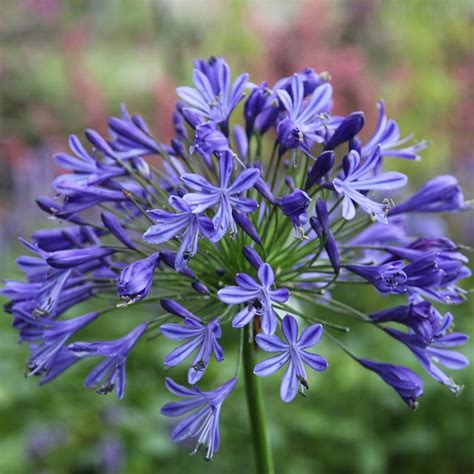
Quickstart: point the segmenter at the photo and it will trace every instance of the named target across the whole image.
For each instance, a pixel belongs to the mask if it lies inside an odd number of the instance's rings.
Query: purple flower
[[[235,280],[238,286],[228,286],[218,291],[217,295],[220,300],[227,304],[236,304],[247,303],[246,307],[234,316],[232,323],[233,327],[242,327],[250,323],[256,315],[262,316],[262,329],[264,333],[270,335],[275,332],[277,324],[277,318],[272,305],[272,301],[282,303],[286,302],[289,297],[289,291],[285,288],[271,289],[274,284],[274,274],[272,268],[268,263],[264,263],[258,270],[258,277],[261,283],[257,283],[250,275],[243,273],[238,273]]]
[[[433,307],[426,321],[428,330],[422,337],[417,333],[411,331],[407,333],[388,327],[384,327],[385,332],[403,343],[410,349],[421,364],[425,369],[434,379],[447,386],[455,393],[459,391],[460,387],[455,384],[452,379],[445,374],[435,363],[439,363],[449,369],[460,370],[467,366],[469,362],[463,354],[449,349],[452,347],[464,344],[469,339],[466,335],[461,333],[449,332],[453,323],[453,316],[448,312],[443,318]]]
[[[307,102],[304,102],[304,86],[302,78],[296,74],[291,78],[291,95],[285,90],[279,88],[276,92],[281,103],[288,113],[287,117],[278,123],[277,127],[277,131],[281,154],[290,149],[299,148],[308,154],[312,144],[323,142],[322,132],[324,131],[324,123],[320,113],[327,112],[332,100],[332,88],[330,84],[326,83],[315,88]]]
[[[331,150],[337,147],[337,146],[354,138],[354,136],[358,134],[363,127],[365,123],[365,118],[363,112],[353,112],[346,117],[339,125],[326,143],[325,150]]]
[[[126,373],[125,368],[126,360],[130,352],[147,329],[148,323],[144,322],[131,331],[131,332],[122,338],[110,341],[90,342],[74,342],[68,346],[69,351],[78,357],[91,357],[98,356],[106,358],[89,373],[84,382],[85,387],[90,388],[99,387],[96,393],[103,394],[111,392],[115,388],[118,399],[122,399],[124,394],[126,383]]]
[[[439,176],[429,181],[420,189],[408,199],[389,210],[388,215],[393,216],[401,213],[414,212],[435,212],[458,211],[464,208],[464,199],[461,187],[459,185],[456,178],[452,176],[447,175],[445,176]]]
[[[52,267],[60,269],[67,269],[76,267],[95,259],[101,259],[114,253],[114,249],[106,247],[101,247],[95,246],[86,248],[61,250],[50,253],[46,260],[47,263]]]
[[[124,228],[120,223],[116,217],[110,212],[101,212],[101,218],[104,225],[117,239],[130,249],[135,250],[136,246],[129,236]]]
[[[287,363],[287,368],[280,387],[280,399],[288,404],[297,396],[299,386],[303,395],[305,389],[309,389],[304,364],[316,371],[325,371],[329,364],[322,356],[305,351],[316,345],[320,340],[324,330],[320,324],[311,325],[304,329],[298,339],[298,326],[295,318],[288,314],[283,318],[282,329],[286,342],[276,335],[267,335],[257,334],[256,339],[259,348],[267,352],[279,353],[278,355],[260,362],[255,366],[254,373],[259,376],[269,376],[279,370]]]
[[[409,328],[423,341],[430,341],[432,334],[432,325],[431,320],[433,316],[433,307],[428,301],[422,301],[421,302],[407,305],[401,305],[376,312],[369,315],[372,320],[377,323],[393,322],[405,325]]]
[[[133,157],[143,156],[160,153],[160,147],[157,141],[152,137],[148,128],[142,118],[137,115],[130,116],[125,106],[123,104],[120,109],[120,118],[110,117],[108,122],[110,131],[112,136],[112,141],[111,145],[118,156],[123,159]]]
[[[28,375],[35,375],[39,374],[46,376],[54,369],[58,353],[64,348],[68,341],[76,332],[85,327],[93,321],[99,316],[98,311],[64,321],[54,321],[42,318],[24,318],[24,322],[28,323],[29,327],[22,330],[22,338],[32,340],[39,339],[42,343],[35,346],[32,350],[28,365],[29,372]]]
[[[360,364],[366,368],[378,374],[382,379],[386,383],[396,390],[399,395],[410,408],[416,409],[418,405],[417,399],[423,395],[423,383],[419,376],[410,369],[400,366],[384,363],[372,361],[365,359],[357,359]]]
[[[222,333],[220,325],[220,319],[217,318],[206,324],[198,317],[193,314],[174,301],[168,300],[162,300],[162,304],[165,309],[173,314],[183,318],[183,324],[168,323],[160,326],[160,332],[168,339],[179,341],[184,340],[186,342],[172,351],[165,359],[164,363],[166,366],[173,367],[179,364],[189,357],[191,354],[196,353],[188,372],[188,383],[193,384],[197,383],[203,376],[210,360],[211,354],[214,354],[215,359],[219,362],[223,361],[224,355],[223,350],[217,340],[221,337]]]
[[[175,267],[178,272],[186,266],[186,262],[196,254],[198,247],[198,240],[200,233],[209,239],[214,233],[214,227],[210,219],[202,215],[190,206],[186,200],[177,196],[171,196],[168,203],[179,212],[175,213],[158,209],[149,211],[149,215],[156,220],[158,224],[150,227],[144,234],[142,238],[147,242],[155,244],[159,244],[164,243],[174,238],[181,233],[181,243],[175,259]]]
[[[386,205],[374,202],[364,194],[369,191],[384,190],[391,190],[396,189],[405,185],[407,181],[406,176],[398,172],[385,172],[374,176],[374,171],[380,158],[380,148],[376,148],[370,157],[362,161],[360,155],[353,149],[344,159],[344,168],[345,174],[344,178],[335,178],[333,184],[336,191],[343,196],[342,209],[342,214],[345,219],[350,220],[354,218],[356,210],[354,203],[358,204],[365,212],[371,215],[380,222],[387,223],[387,215],[388,209]]]
[[[396,261],[385,264],[369,266],[371,265],[346,265],[345,268],[367,280],[370,283],[379,291],[382,293],[387,293],[398,294],[406,292],[407,275],[403,270],[404,265],[402,261]]]
[[[136,261],[126,266],[121,272],[117,279],[117,292],[120,298],[129,304],[139,301],[146,297],[153,283],[153,276],[160,259],[159,253],[155,253],[145,258]]]
[[[254,87],[244,105],[244,116],[246,124],[246,133],[250,138],[250,136],[256,128],[263,135],[275,122],[279,113],[278,102],[266,82],[262,82],[259,86]]]
[[[241,194],[248,190],[255,184],[258,179],[260,174],[258,170],[254,168],[246,169],[239,175],[235,179],[231,185],[230,181],[234,164],[233,152],[227,151],[220,154],[219,163],[219,186],[214,185],[201,176],[196,174],[185,174],[181,176],[182,181],[190,188],[197,192],[185,194],[183,198],[189,205],[193,207],[193,213],[200,213],[214,206],[219,206],[213,219],[215,233],[212,239],[214,241],[220,240],[224,236],[228,230],[235,236],[237,232],[237,228],[232,213],[233,209],[245,213],[254,211],[257,207],[257,203],[252,199],[241,197]]]
[[[248,74],[243,74],[239,75],[231,86],[230,81],[230,71],[229,67],[223,58],[217,58],[211,57],[209,61],[201,60],[195,61],[195,68],[193,72],[193,81],[196,88],[188,87],[177,87],[177,94],[186,105],[194,112],[203,116],[208,119],[217,123],[224,124],[224,131],[230,114],[244,96],[244,90],[247,84]]]
[[[391,157],[402,158],[412,160],[419,160],[422,158],[417,154],[428,146],[428,141],[415,142],[414,144],[400,148],[401,146],[406,144],[414,138],[412,134],[400,140],[400,131],[397,123],[393,120],[389,120],[385,114],[384,105],[384,101],[378,102],[379,114],[378,122],[375,130],[369,141],[362,147],[361,156],[364,158],[368,158],[377,146],[381,146],[381,157]]]
[[[310,220],[310,224],[324,244],[324,247],[335,272],[339,274],[340,268],[340,262],[339,253],[334,235],[330,230],[328,209],[326,203],[323,199],[319,198],[316,204],[315,211],[316,209],[316,216],[313,216]]]
[[[332,168],[334,164],[335,160],[335,156],[333,151],[325,151],[320,155],[318,156],[314,164],[308,172],[307,179],[305,185],[305,190],[307,190],[315,184],[319,184],[321,180]]]
[[[304,232],[302,229],[307,220],[307,209],[311,200],[307,193],[299,189],[297,189],[291,193],[280,198],[275,201],[282,211],[284,215],[290,219],[297,233],[303,236]]]
[[[161,409],[162,414],[169,417],[175,417],[187,414],[185,418],[175,426],[172,435],[173,442],[179,442],[191,438],[197,438],[197,444],[192,454],[196,454],[201,447],[206,447],[206,454],[205,459],[210,460],[219,449],[220,444],[219,421],[220,411],[224,401],[236,386],[237,380],[233,378],[221,386],[213,390],[206,392],[201,391],[196,385],[191,388],[185,387],[176,383],[170,378],[166,378],[166,387],[172,394],[183,398],[183,400],[166,404]]]
[[[209,167],[212,167],[212,154],[224,151],[229,149],[229,143],[227,137],[218,129],[217,129],[215,124],[211,122],[206,122],[208,123],[201,124],[196,127],[194,142],[190,149],[190,153],[198,152],[202,156]]]
[[[264,262],[258,253],[253,248],[248,246],[244,246],[242,250],[244,256],[251,265],[257,270],[261,267],[260,266],[264,264]]]

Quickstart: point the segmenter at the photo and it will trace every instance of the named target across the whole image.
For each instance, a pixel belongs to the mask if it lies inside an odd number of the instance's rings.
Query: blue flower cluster
[[[385,169],[392,159],[418,160],[427,143],[401,137],[396,121],[387,118],[383,102],[379,103],[379,121],[369,140],[362,144],[358,134],[366,124],[362,111],[343,117],[331,114],[333,90],[328,76],[308,69],[278,81],[273,88],[248,82],[247,73],[232,81],[229,67],[222,57],[196,61],[193,76],[194,87],[178,87],[179,98],[173,118],[176,134],[168,145],[156,139],[141,117],[129,114],[123,106],[119,117],[109,118],[109,138],[87,129],[88,148],[74,135],[69,140],[71,152],[56,154],[56,162],[68,171],[54,180],[55,197],[39,197],[36,204],[61,225],[34,232],[30,241],[21,240],[31,255],[17,258],[26,281],[7,281],[1,291],[10,301],[6,306],[21,341],[30,347],[28,374],[36,376],[43,385],[77,363],[100,357],[83,384],[103,394],[114,390],[120,399],[126,391],[126,360],[146,331],[158,327],[163,336],[177,344],[163,362],[168,369],[185,363],[189,388],[166,378],[166,388],[181,400],[163,406],[163,416],[185,416],[173,430],[173,441],[195,438],[209,460],[219,448],[219,419],[221,407],[238,382],[239,373],[214,390],[202,391],[197,387],[212,359],[222,364],[225,354],[220,342],[224,327],[239,345],[246,342],[238,333],[247,330],[258,348],[273,355],[258,362],[253,371],[256,377],[270,376],[285,366],[280,395],[283,402],[290,402],[309,387],[307,369],[322,372],[329,366],[325,358],[310,351],[325,334],[355,361],[378,375],[413,409],[424,390],[421,378],[412,369],[356,356],[338,336],[351,328],[319,318],[317,309],[308,311],[309,305],[324,307],[326,311],[370,324],[407,347],[430,376],[456,393],[460,388],[439,366],[457,370],[468,365],[466,357],[450,348],[465,343],[467,336],[453,331],[453,314],[441,314],[434,304],[460,304],[467,294],[457,283],[470,275],[461,247],[444,236],[433,235],[425,213],[462,211],[468,207],[455,177],[437,176],[404,200],[397,191],[408,183],[405,174]],[[130,332],[117,340],[86,342],[77,341],[77,333],[110,311],[127,312],[131,304],[158,303],[147,321],[131,321]],[[348,296],[360,283],[387,297],[379,302],[390,305],[387,295],[399,295],[395,305],[368,315],[336,297],[338,287],[344,285]],[[94,302],[95,312],[76,316],[73,308],[87,300]],[[424,222],[424,235],[413,234],[413,213]],[[242,126],[233,122],[243,112]],[[101,307],[105,298],[113,305]]]

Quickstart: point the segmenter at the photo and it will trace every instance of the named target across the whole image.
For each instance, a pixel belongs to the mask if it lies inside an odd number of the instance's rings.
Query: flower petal
[[[289,352],[285,352],[279,355],[262,361],[257,364],[254,369],[254,374],[262,377],[271,375],[281,369],[286,363],[289,359]]]

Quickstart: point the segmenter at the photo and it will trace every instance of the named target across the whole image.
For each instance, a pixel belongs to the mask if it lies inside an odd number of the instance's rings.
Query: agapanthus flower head
[[[31,241],[20,239],[30,253],[16,259],[23,279],[6,281],[0,293],[9,300],[4,307],[23,346],[29,347],[29,373],[45,385],[73,366],[100,358],[83,383],[103,394],[115,390],[119,399],[125,396],[126,361],[141,338],[152,344],[169,338],[170,352],[163,358],[166,369],[186,365],[188,388],[167,378],[166,387],[182,399],[161,408],[164,416],[185,416],[173,431],[173,440],[197,439],[196,451],[203,445],[208,460],[219,450],[219,412],[240,378],[244,378],[252,420],[262,419],[258,377],[272,375],[285,366],[280,389],[281,400],[289,402],[309,388],[308,368],[322,373],[329,366],[325,358],[310,351],[324,335],[364,368],[376,373],[413,409],[424,390],[418,374],[400,365],[372,361],[349,350],[353,319],[360,320],[378,330],[379,337],[389,336],[406,345],[430,376],[457,393],[460,387],[439,366],[459,370],[469,363],[462,353],[451,350],[468,340],[462,332],[452,332],[455,311],[442,316],[436,304],[461,304],[469,295],[460,282],[471,274],[463,247],[446,237],[446,226],[432,225],[418,219],[415,231],[410,213],[467,210],[457,179],[451,176],[436,176],[405,201],[401,193],[408,177],[390,169],[392,156],[417,161],[427,142],[415,143],[403,136],[395,121],[386,117],[383,103],[379,104],[379,120],[372,137],[364,143],[359,136],[365,122],[363,111],[341,116],[332,115],[333,93],[329,75],[308,68],[274,82],[250,83],[246,72],[231,81],[230,68],[222,57],[195,61],[192,87],[180,87],[173,115],[174,136],[166,142],[139,117],[121,106],[119,116],[108,119],[108,137],[88,128],[83,143],[73,134],[69,140],[69,152],[56,154],[55,161],[67,171],[53,180],[53,198],[40,196],[36,203],[58,226],[33,232]],[[119,339],[111,339],[111,324],[95,325],[94,320],[114,311],[114,323],[123,317],[134,329]],[[372,285],[375,311],[368,316],[357,304],[361,284]],[[212,382],[214,377],[216,388],[203,392],[195,384]],[[254,350],[274,353],[255,364]],[[78,305],[87,301],[92,312],[84,315]],[[235,375],[225,383],[230,365]],[[80,332],[88,327],[87,343]],[[224,343],[231,347],[224,360]],[[346,332],[347,343],[336,336]],[[324,390],[325,374],[318,377]],[[127,308],[133,302],[138,311]]]

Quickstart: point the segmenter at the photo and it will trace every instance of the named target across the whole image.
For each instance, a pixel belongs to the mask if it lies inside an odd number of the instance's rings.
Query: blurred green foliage
[[[426,151],[424,164],[400,164],[418,183],[435,173],[458,167],[449,158],[457,148],[452,123],[461,90],[453,75],[472,55],[472,5],[463,0],[361,1],[369,17],[356,22],[357,2],[294,1],[291,9],[286,2],[219,1],[203,0],[172,2],[145,0],[38,2],[24,0],[6,5],[0,32],[3,58],[0,95],[0,117],[4,136],[20,137],[33,147],[48,134],[64,137],[116,112],[122,100],[152,122],[170,124],[156,116],[171,109],[175,82],[188,81],[192,57],[219,53],[228,57],[233,68],[255,70],[271,36],[262,36],[270,28],[281,30],[292,21],[291,11],[304,8],[324,8],[353,30],[352,38],[367,54],[369,67],[392,116],[397,118],[403,130],[413,130],[418,137],[433,138],[435,145]],[[124,473],[157,473],[252,472],[253,466],[251,439],[241,384],[224,406],[221,422],[222,448],[211,464],[187,455],[193,446],[174,446],[169,439],[170,423],[159,412],[160,406],[171,398],[164,390],[162,360],[172,345],[159,337],[139,344],[127,363],[128,383],[125,399],[119,404],[112,395],[101,397],[81,386],[90,364],[75,367],[49,385],[37,388],[34,380],[23,378],[28,348],[17,345],[8,314],[0,318],[0,473],[105,473],[100,446],[108,437],[122,441],[125,451]],[[412,413],[376,375],[363,370],[325,339],[319,350],[332,364],[329,371],[311,376],[309,396],[286,406],[278,398],[279,376],[263,380],[267,412],[278,473],[429,473],[436,474],[473,472],[473,449],[473,368],[455,374],[457,383],[466,385],[464,393],[457,397],[425,376],[426,390],[418,411]],[[422,372],[406,349],[364,326],[357,325],[344,339],[356,353],[371,358],[403,364]],[[86,338],[121,336],[142,319],[141,308],[111,314],[80,336]],[[210,387],[232,375],[236,355],[237,335],[225,335],[226,361],[217,368],[212,366],[206,380]],[[382,301],[369,289],[354,294],[344,293],[342,299],[363,311],[378,310]],[[48,436],[58,428],[63,435],[41,456],[33,454],[31,444],[38,433]],[[20,253],[19,245],[12,243],[3,249],[1,275],[18,276],[12,256]],[[454,309],[458,330],[472,334],[472,303]],[[452,237],[470,238],[454,225]],[[472,359],[474,349],[470,343],[463,352]],[[177,370],[171,374],[182,381],[184,373]],[[450,221],[459,226],[461,216]],[[28,12],[35,5],[44,9]]]

